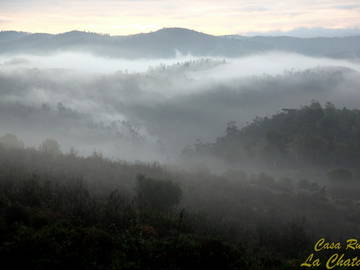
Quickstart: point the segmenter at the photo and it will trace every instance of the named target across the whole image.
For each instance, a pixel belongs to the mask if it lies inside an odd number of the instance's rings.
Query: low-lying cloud
[[[283,108],[296,107],[307,104],[314,99],[324,102],[330,101],[340,106],[356,107],[360,105],[358,87],[360,80],[360,65],[346,61],[306,57],[294,54],[278,53],[265,54],[233,59],[223,59],[215,58],[201,59],[189,56],[170,59],[135,60],[109,59],[74,53],[44,57],[28,55],[20,55],[0,58],[0,133],[13,132],[23,138],[28,145],[37,145],[45,138],[52,137],[58,140],[66,152],[73,146],[83,154],[89,154],[93,151],[99,151],[112,158],[135,160],[149,160],[168,161],[175,158],[184,147],[197,139],[212,140],[223,133],[227,122],[233,120],[242,126],[257,116],[263,116],[275,113]]]

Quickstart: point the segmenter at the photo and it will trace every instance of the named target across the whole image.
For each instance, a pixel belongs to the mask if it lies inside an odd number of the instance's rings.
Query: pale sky
[[[360,0],[226,0],[75,0],[0,0],[0,30],[13,30],[33,32],[59,33],[74,30],[79,30],[119,35],[153,31],[166,27],[184,27],[215,35],[234,34],[239,34],[247,32],[286,31],[301,27],[311,28],[315,27],[336,28],[360,28]]]

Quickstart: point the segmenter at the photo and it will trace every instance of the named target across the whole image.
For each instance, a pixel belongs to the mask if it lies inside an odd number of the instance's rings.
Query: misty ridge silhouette
[[[358,45],[360,36],[299,38],[282,36],[278,37],[264,36],[249,37],[236,35],[215,36],[183,28],[164,28],[154,32],[137,34],[125,36],[113,36],[88,32],[74,31],[59,34],[33,33],[10,31],[0,31],[0,49],[3,54],[25,53],[46,54],[59,50],[86,51],[108,57],[135,58],[168,58],[175,57],[177,52],[203,57],[210,56],[235,57],[271,51],[284,51],[313,56],[351,59],[359,57]]]

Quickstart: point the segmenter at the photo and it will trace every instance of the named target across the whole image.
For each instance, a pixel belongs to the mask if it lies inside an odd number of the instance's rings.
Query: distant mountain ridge
[[[296,28],[288,31],[281,31],[259,32],[248,32],[244,34],[247,36],[287,36],[303,38],[329,37],[341,37],[356,36],[360,35],[360,28],[336,28],[310,27],[311,28],[305,27]]]
[[[107,57],[138,58],[166,58],[175,57],[177,53],[208,57],[212,56],[225,57],[237,57],[257,53],[272,51],[281,51],[297,53],[312,56],[360,59],[360,36],[325,38],[297,38],[284,36],[280,37],[266,37],[262,36],[248,37],[235,35],[221,36],[216,36],[182,28],[164,28],[154,32],[123,36],[113,36],[88,32],[74,31],[58,34],[32,33],[9,31],[0,32],[0,54],[30,53],[39,54],[46,54],[61,51],[85,51]]]

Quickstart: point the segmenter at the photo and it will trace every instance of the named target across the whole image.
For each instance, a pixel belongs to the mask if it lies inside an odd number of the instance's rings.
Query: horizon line
[[[324,28],[320,27],[310,28],[305,27],[295,28],[291,30],[287,31],[280,31],[276,30],[263,32],[254,32],[250,31],[241,34],[239,33],[220,35],[215,35],[189,28],[181,27],[163,27],[156,30],[151,31],[147,32],[139,32],[131,34],[113,34],[101,32],[97,32],[88,30],[82,30],[76,29],[63,32],[49,33],[51,32],[32,32],[17,30],[1,30],[0,28],[0,33],[7,32],[13,32],[29,34],[37,34],[56,35],[60,35],[75,32],[86,33],[106,36],[115,37],[123,37],[155,33],[164,30],[172,29],[176,29],[183,30],[216,37],[229,37],[233,36],[250,37],[284,37],[303,38],[307,39],[316,38],[334,38],[351,37],[360,36],[360,27],[356,28]],[[302,37],[294,35],[288,34],[297,30],[311,30],[316,29],[332,31],[359,31],[359,34],[353,34],[341,36],[342,35],[332,36],[320,35],[316,36]]]

